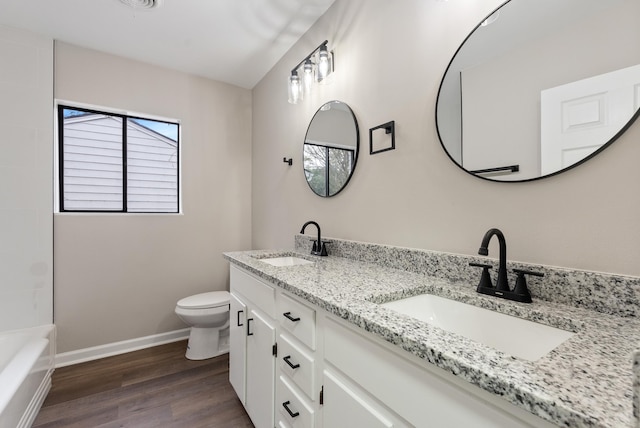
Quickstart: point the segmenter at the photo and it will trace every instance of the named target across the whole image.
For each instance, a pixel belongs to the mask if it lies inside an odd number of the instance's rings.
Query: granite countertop
[[[633,354],[640,340],[640,322],[634,318],[624,318],[537,299],[531,304],[513,302],[476,293],[473,286],[341,257],[316,257],[291,251],[259,251],[224,253],[227,260],[361,328],[487,391],[500,396],[511,403],[559,426],[576,427],[633,427],[637,425],[633,413]],[[534,363],[514,357],[381,306],[385,302],[423,293],[430,293],[575,332],[574,336]],[[315,262],[313,264],[284,267],[274,267],[258,259],[292,254]]]

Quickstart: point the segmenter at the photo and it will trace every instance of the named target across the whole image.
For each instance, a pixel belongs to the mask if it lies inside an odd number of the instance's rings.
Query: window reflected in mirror
[[[334,196],[344,189],[352,176],[356,164],[359,145],[359,138],[357,122],[353,113],[349,106],[339,101],[332,101],[323,105],[315,114],[309,126],[305,139],[303,150],[303,165],[305,178],[312,191],[319,196],[326,197]]]

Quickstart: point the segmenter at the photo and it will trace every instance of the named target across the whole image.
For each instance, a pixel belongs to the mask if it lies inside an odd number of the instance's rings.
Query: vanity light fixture
[[[291,70],[289,79],[288,92],[289,95],[288,100],[290,104],[296,104],[312,91],[314,82],[319,83],[325,83],[328,77],[333,71],[333,53],[327,49],[328,41],[326,40],[321,44]]]

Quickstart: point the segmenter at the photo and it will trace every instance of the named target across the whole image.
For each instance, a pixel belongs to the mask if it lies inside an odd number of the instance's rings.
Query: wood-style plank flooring
[[[145,427],[232,428],[254,427],[228,381],[228,354],[204,361],[190,361],[185,358],[186,341],[182,341],[58,369],[53,374],[51,390],[33,426],[35,428],[69,427],[86,428]]]

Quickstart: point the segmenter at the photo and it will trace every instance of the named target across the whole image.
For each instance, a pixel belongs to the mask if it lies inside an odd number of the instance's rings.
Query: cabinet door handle
[[[300,367],[300,364],[294,364],[290,362],[291,357],[292,356],[288,355],[282,358],[292,369],[296,369]]]
[[[247,319],[247,336],[252,336],[253,334],[250,329],[250,322],[254,320],[252,318],[248,318],[250,319]]]
[[[287,312],[283,313],[283,316],[289,320],[293,322],[297,322],[301,320],[300,319],[299,317],[293,317],[291,314],[291,312]]]
[[[287,401],[282,404],[285,409],[289,415],[293,418],[299,416],[299,412],[292,412],[290,408],[288,406],[291,404],[290,401]]]
[[[240,318],[240,314],[244,312],[243,310],[239,310],[238,312],[237,310],[237,326],[239,327],[244,325],[241,322]]]

